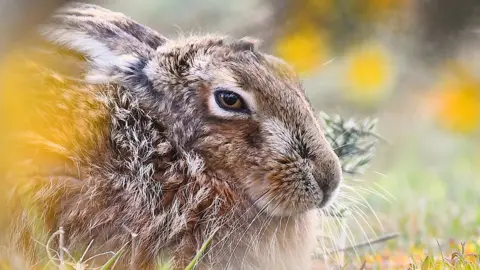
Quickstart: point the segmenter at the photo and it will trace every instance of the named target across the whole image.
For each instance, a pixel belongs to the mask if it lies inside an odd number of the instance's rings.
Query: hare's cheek
[[[246,127],[243,133],[243,136],[246,143],[251,149],[252,150],[260,150],[262,147],[264,143],[264,136],[261,134],[260,127],[257,123],[252,123]]]
[[[208,143],[214,151],[217,145],[219,151],[215,151],[215,154],[223,159],[234,158],[237,165],[241,165],[243,161],[247,161],[252,155],[258,156],[262,153],[262,149],[264,144],[264,137],[260,132],[260,125],[255,121],[251,119],[246,120],[228,119],[222,119],[210,117],[207,120],[209,124],[209,130]]]

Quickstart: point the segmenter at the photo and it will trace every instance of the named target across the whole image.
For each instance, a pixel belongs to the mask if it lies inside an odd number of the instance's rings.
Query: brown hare
[[[314,231],[316,211],[327,206],[335,197],[342,178],[339,160],[326,140],[312,107],[307,100],[299,80],[289,65],[278,58],[259,51],[255,42],[247,38],[236,40],[211,35],[182,37],[169,39],[121,14],[90,4],[72,3],[57,11],[48,22],[40,27],[41,36],[57,50],[52,56],[66,62],[67,56],[75,58],[81,68],[75,74],[79,79],[42,80],[42,85],[48,89],[40,92],[39,83],[27,90],[35,98],[31,105],[38,112],[24,129],[30,135],[23,137],[31,152],[30,174],[23,174],[31,203],[39,208],[40,218],[33,221],[22,207],[16,208],[15,237],[19,246],[36,261],[31,226],[40,221],[50,235],[61,227],[65,230],[64,246],[68,250],[81,252],[91,243],[88,252],[92,255],[127,247],[116,267],[152,269],[159,258],[171,258],[175,269],[185,268],[205,241],[212,236],[212,242],[196,267],[200,269],[308,269],[315,239]],[[35,153],[47,153],[48,159],[35,157]]]

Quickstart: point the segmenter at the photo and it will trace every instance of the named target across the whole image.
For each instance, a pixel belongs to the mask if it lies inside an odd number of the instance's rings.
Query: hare
[[[65,232],[64,246],[67,250],[81,252],[90,244],[88,252],[93,255],[126,247],[117,266],[152,269],[160,258],[172,258],[173,269],[184,269],[208,238],[212,240],[196,267],[200,269],[308,269],[315,239],[316,211],[327,206],[336,196],[342,177],[339,160],[325,138],[318,120],[293,69],[281,59],[259,51],[258,42],[249,38],[234,40],[214,35],[192,36],[169,39],[121,14],[91,4],[71,3],[57,11],[40,29],[41,36],[49,43],[75,56],[81,68],[75,74],[82,79],[68,81],[57,78],[58,82],[48,84],[48,91],[32,94],[52,97],[33,102],[36,109],[52,118],[26,127],[30,133],[25,140],[35,152],[49,152],[48,161],[30,156],[35,173],[25,176],[32,203],[40,208],[40,218],[33,222],[23,207],[18,211],[15,226],[18,244],[25,253],[33,254],[30,225],[40,222],[51,236],[60,226]]]

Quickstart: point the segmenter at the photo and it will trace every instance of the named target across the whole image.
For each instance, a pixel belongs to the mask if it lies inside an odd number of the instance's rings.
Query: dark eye
[[[231,91],[224,90],[220,90],[215,92],[215,99],[217,104],[222,108],[226,110],[240,112],[248,112],[248,111],[243,100],[240,95]]]

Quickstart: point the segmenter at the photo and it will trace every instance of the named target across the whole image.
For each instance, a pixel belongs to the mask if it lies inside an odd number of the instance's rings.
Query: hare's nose
[[[335,193],[339,186],[342,179],[342,172],[340,163],[337,157],[334,153],[329,151],[328,153],[324,153],[322,158],[322,155],[315,161],[314,170],[314,175],[315,179],[323,194],[322,199],[318,206],[323,207],[329,203],[333,198]]]

